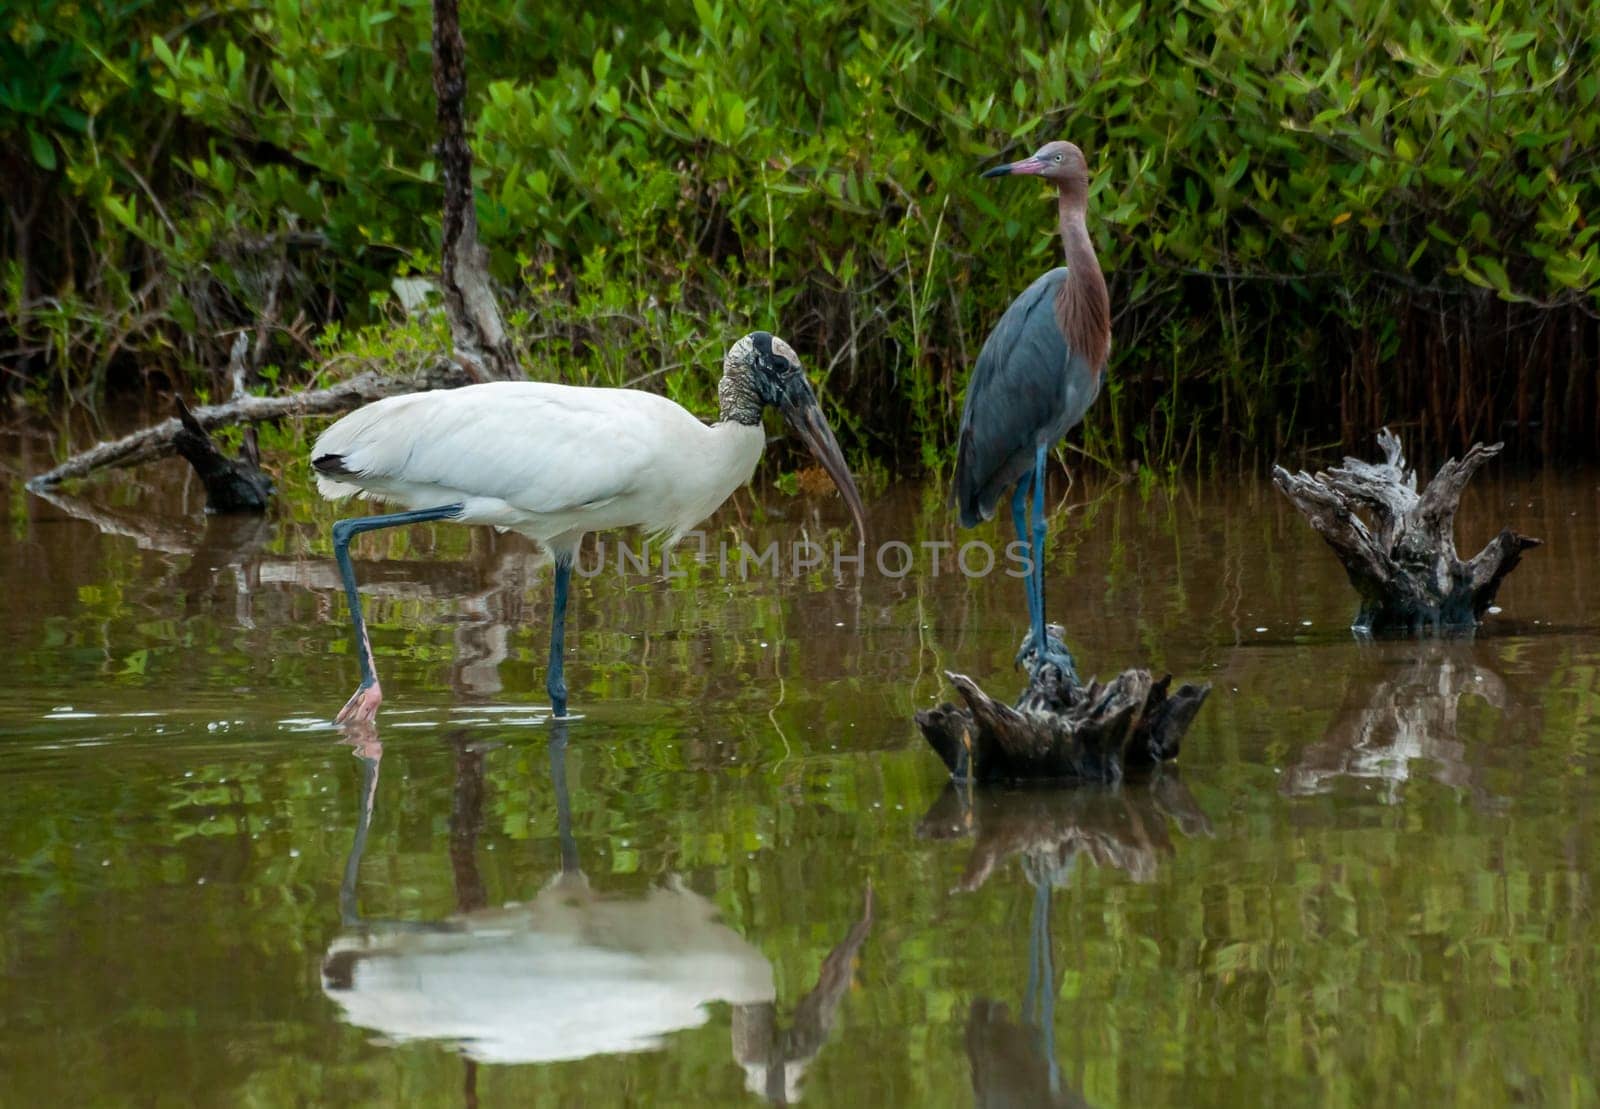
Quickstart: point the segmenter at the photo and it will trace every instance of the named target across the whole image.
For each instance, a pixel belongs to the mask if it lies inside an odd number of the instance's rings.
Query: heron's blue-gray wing
[[[1060,266],[1041,276],[1013,301],[984,344],[969,383],[959,436],[954,495],[963,527],[991,518],[1000,500],[1032,466],[1038,445],[1053,443],[1083,416],[1099,385],[1080,353],[1073,351],[1056,318],[1054,307],[1057,294],[1069,271]]]

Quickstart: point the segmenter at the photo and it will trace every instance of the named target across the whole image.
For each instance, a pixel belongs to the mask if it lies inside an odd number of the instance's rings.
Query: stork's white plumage
[[[541,542],[556,556],[573,554],[583,533],[632,526],[678,538],[703,520],[752,476],[766,440],[761,425],[730,420],[708,425],[665,397],[636,390],[588,388],[536,382],[493,382],[449,391],[386,397],[342,419],[317,439],[312,457],[337,456],[354,477],[318,473],[318,489],[330,499],[358,493],[414,509],[461,503],[457,521],[516,530]]]
[[[508,382],[384,398],[344,417],[320,435],[311,452],[320,492],[332,499],[357,494],[405,506],[407,511],[337,522],[333,542],[350,603],[362,674],[361,684],[335,720],[371,720],[382,702],[347,546],[354,534],[399,524],[440,520],[497,526],[527,535],[548,548],[555,562],[555,595],[548,688],[555,717],[567,713],[562,666],[564,619],[572,559],[585,532],[635,526],[676,539],[707,517],[752,475],[765,441],[760,420],[765,406],[777,407],[831,475],[862,529],[865,516],[854,483],[792,348],[766,332],[754,332],[735,343],[726,356],[719,388],[720,419],[709,426],[665,397],[636,390],[576,387],[546,383]]]

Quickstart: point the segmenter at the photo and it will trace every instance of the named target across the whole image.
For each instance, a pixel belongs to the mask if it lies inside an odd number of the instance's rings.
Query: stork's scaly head
[[[861,499],[837,441],[824,418],[815,395],[793,349],[785,341],[764,331],[750,333],[736,342],[724,359],[724,374],[718,389],[724,418],[759,423],[761,408],[775,407],[805,443],[833,481],[851,512],[859,534],[865,538],[865,514]]]
[[[1088,185],[1088,168],[1084,154],[1075,144],[1065,141],[1054,141],[1044,145],[1030,157],[1011,163],[993,167],[983,172],[982,177],[993,177],[1011,175],[1031,175],[1040,176],[1055,182],[1064,192],[1086,198]]]

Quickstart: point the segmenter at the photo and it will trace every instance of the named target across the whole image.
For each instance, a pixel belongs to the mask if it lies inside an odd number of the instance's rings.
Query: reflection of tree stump
[[[1415,470],[1407,469],[1399,437],[1385,429],[1377,437],[1387,459],[1378,465],[1347,457],[1343,465],[1315,475],[1273,467],[1273,481],[1309,520],[1341,560],[1362,604],[1354,625],[1365,631],[1416,631],[1426,627],[1473,627],[1493,601],[1501,581],[1519,562],[1523,551],[1542,543],[1505,528],[1473,559],[1463,562],[1457,554],[1453,533],[1454,520],[1465,485],[1480,466],[1501,451],[1503,444],[1475,444],[1460,461],[1448,460],[1419,495]],[[1370,515],[1371,526],[1357,514],[1360,510]]]
[[[1138,785],[1114,789],[1087,787],[1069,790],[1029,788],[981,787],[974,789],[950,782],[919,823],[917,835],[934,840],[975,836],[975,842],[959,887],[963,891],[978,890],[1007,858],[1022,854],[1028,871],[1056,885],[1062,884],[1080,856],[1086,856],[1096,865],[1120,869],[1139,882],[1151,881],[1161,860],[1175,851],[1168,824],[1174,822],[1185,836],[1211,835],[1210,821],[1176,773],[1168,771]]]
[[[1030,935],[1028,986],[1018,1019],[1004,1004],[980,996],[970,1004],[965,1037],[975,1101],[978,1106],[1084,1107],[1088,1102],[1066,1082],[1055,1060],[1055,1003],[1059,986],[1054,972],[1049,917],[1052,890],[1067,885],[1079,857],[1127,871],[1136,882],[1153,879],[1159,860],[1173,851],[1168,825],[1174,821],[1185,835],[1210,834],[1211,823],[1175,773],[1161,773],[1145,784],[1115,788],[1088,786],[1072,789],[971,787],[952,781],[919,823],[918,836],[943,840],[971,835],[976,839],[960,887],[964,892],[979,889],[1006,859],[1020,854],[1023,873],[1036,890]]]
[[[1503,713],[1509,712],[1512,699],[1502,676],[1475,660],[1472,643],[1447,642],[1432,645],[1422,654],[1399,659],[1397,668],[1375,683],[1362,674],[1353,679],[1344,702],[1320,742],[1307,746],[1284,776],[1280,788],[1287,795],[1308,795],[1329,791],[1339,780],[1352,779],[1377,784],[1386,803],[1398,802],[1403,784],[1413,776],[1415,759],[1427,763],[1426,774],[1442,784],[1484,800],[1486,796],[1466,758],[1466,748],[1456,735],[1460,699],[1473,694]]]
[[[926,739],[957,779],[983,782],[1058,779],[1116,782],[1127,772],[1138,773],[1177,756],[1182,737],[1211,688],[1186,684],[1169,696],[1170,674],[1156,681],[1146,669],[1128,669],[1104,685],[1095,680],[1083,687],[1053,664],[1028,657],[1029,683],[1014,708],[994,699],[963,674],[945,672],[966,703],[965,709],[948,703],[916,714],[916,721]],[[1051,634],[1059,638],[1062,629],[1052,624]]]

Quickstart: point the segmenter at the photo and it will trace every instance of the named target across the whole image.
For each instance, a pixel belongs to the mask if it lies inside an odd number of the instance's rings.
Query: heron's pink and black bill
[[[1036,175],[1042,173],[1048,163],[1036,156],[1031,156],[1016,162],[999,165],[984,171],[980,176],[987,178],[1011,175]]]
[[[853,517],[858,533],[863,539],[866,535],[865,512],[858,490],[834,435],[825,420],[815,396],[804,377],[796,374],[787,385],[779,407],[785,419],[806,444],[838,489]]]

